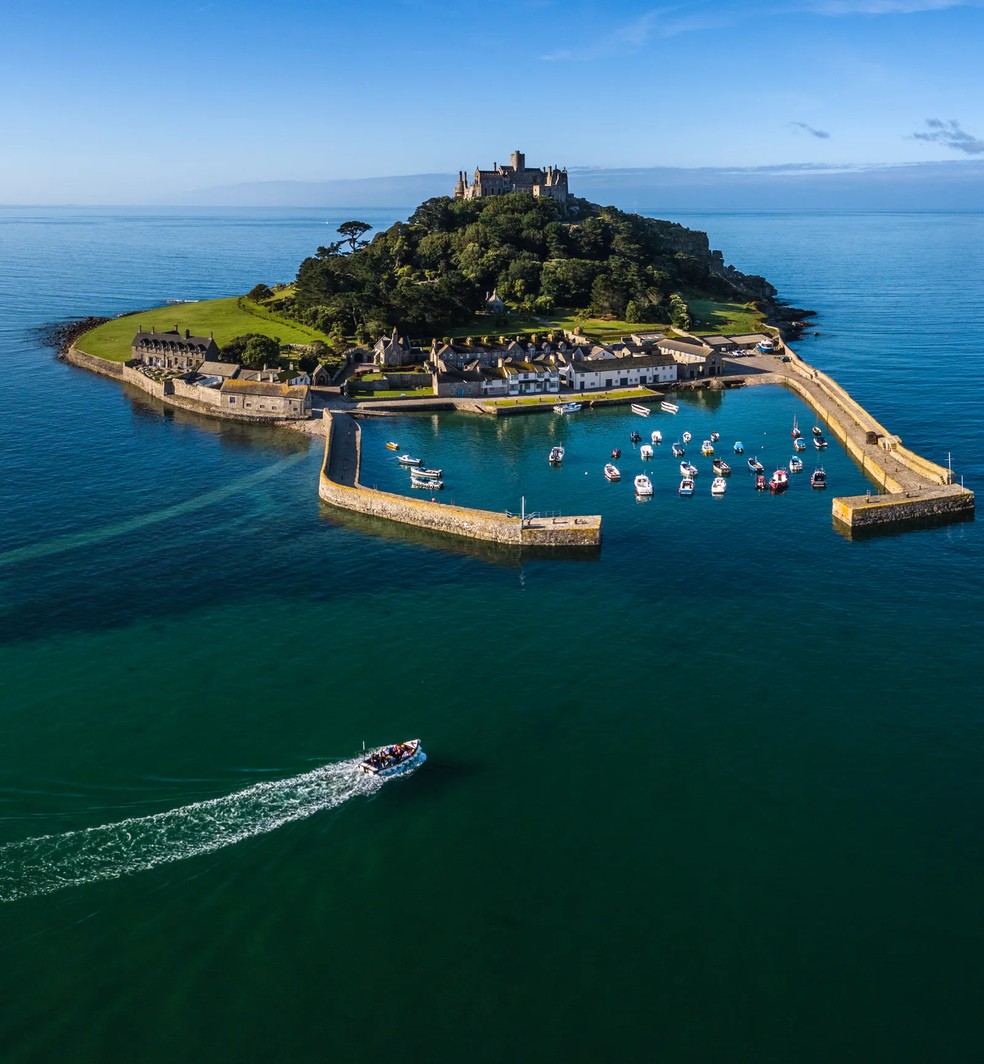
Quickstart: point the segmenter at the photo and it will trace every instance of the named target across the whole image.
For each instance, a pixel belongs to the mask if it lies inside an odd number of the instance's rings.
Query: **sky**
[[[236,201],[235,187],[423,174],[444,175],[504,161],[519,147],[531,163],[567,165],[574,172],[702,171],[722,173],[732,169],[856,172],[910,164],[984,162],[984,0],[704,0],[656,5],[636,0],[299,0],[281,5],[244,0],[161,0],[153,5],[119,0],[33,0],[4,13],[0,80],[0,204],[155,204]]]

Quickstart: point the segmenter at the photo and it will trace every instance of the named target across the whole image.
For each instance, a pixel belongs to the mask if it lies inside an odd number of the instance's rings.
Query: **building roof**
[[[223,394],[258,396],[267,396],[304,399],[308,395],[309,389],[307,385],[291,385],[272,383],[262,383],[245,380],[232,380],[226,379],[223,384],[221,390]]]
[[[218,349],[213,337],[191,336],[188,329],[183,333],[177,329],[162,332],[141,330],[136,333],[131,346],[162,344],[178,345],[184,347],[196,347],[207,348],[211,345],[214,349]]]
[[[754,333],[749,334],[734,335],[729,337],[733,342],[741,346],[753,345],[761,340],[773,338],[763,333]]]
[[[597,359],[583,360],[573,363],[574,370],[582,373],[601,372],[623,372],[634,368],[638,369],[656,366],[666,366],[675,364],[673,356],[659,353],[652,353],[647,355],[623,357],[613,357],[606,359]]]
[[[711,349],[701,345],[679,341],[664,340],[660,342],[658,346],[661,351],[669,351],[682,354],[686,354],[706,356],[711,353]]]
[[[214,376],[226,378],[237,377],[242,367],[236,363],[230,363],[218,361],[204,361],[198,369],[198,373],[208,376]]]

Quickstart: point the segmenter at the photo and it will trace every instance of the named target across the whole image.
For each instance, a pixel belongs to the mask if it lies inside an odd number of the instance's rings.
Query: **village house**
[[[309,415],[311,408],[310,389],[306,386],[233,379],[223,381],[221,388],[221,409],[226,412],[260,418],[303,420]]]
[[[407,337],[399,337],[395,327],[390,337],[382,337],[376,341],[372,349],[372,361],[381,368],[398,368],[410,364],[416,360],[413,348]]]
[[[675,383],[678,378],[678,364],[672,355],[651,352],[645,355],[622,357],[594,358],[575,360],[562,367],[560,371],[567,386],[575,391],[644,386]]]
[[[208,338],[192,336],[187,328],[182,334],[177,324],[174,329],[166,332],[158,332],[154,329],[147,331],[140,327],[131,344],[131,354],[133,359],[148,367],[162,370],[166,372],[185,373],[197,370],[205,362],[218,362],[220,351],[211,334]]]
[[[661,353],[672,356],[678,364],[678,380],[690,380],[720,375],[722,368],[722,355],[706,345],[676,340],[661,340],[656,347]]]

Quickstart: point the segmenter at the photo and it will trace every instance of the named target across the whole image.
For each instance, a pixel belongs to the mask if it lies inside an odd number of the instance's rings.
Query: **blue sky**
[[[169,0],[153,5],[107,1],[38,0],[5,13],[0,71],[0,203],[186,203],[196,190],[261,181],[322,181],[339,178],[445,172],[506,160],[511,149],[521,146],[532,161],[582,167],[751,167],[789,164],[862,165],[984,158],[984,79],[979,56],[984,34],[984,0],[714,0],[656,5],[632,0],[458,0],[454,3],[425,0],[298,1],[289,5],[225,0]]]

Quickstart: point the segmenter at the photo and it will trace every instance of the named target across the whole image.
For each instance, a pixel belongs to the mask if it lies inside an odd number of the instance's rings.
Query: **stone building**
[[[177,324],[174,329],[166,332],[146,331],[141,327],[131,344],[131,356],[147,366],[170,372],[186,373],[198,369],[203,362],[218,362],[220,351],[211,333],[208,338],[192,336],[187,328],[182,334]]]
[[[384,336],[377,340],[372,349],[372,358],[374,363],[382,368],[389,367],[396,368],[411,364],[415,359],[412,345],[407,337],[399,337],[396,328],[389,337]]]
[[[465,171],[460,171],[454,190],[454,198],[467,200],[514,193],[522,193],[554,199],[563,204],[567,203],[570,197],[567,170],[548,165],[547,169],[526,167],[524,152],[514,151],[511,157],[511,164],[499,166],[496,162],[491,170],[475,169],[473,181],[470,185]]]
[[[224,381],[221,387],[221,409],[225,412],[259,418],[282,419],[303,419],[308,417],[311,408],[310,389],[304,385],[292,385],[232,379]]]

